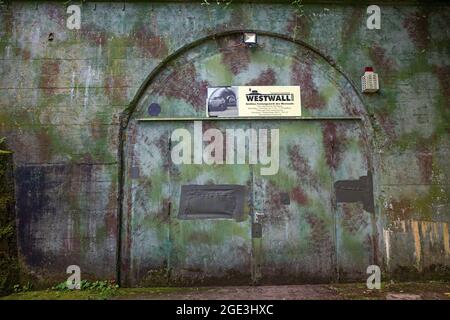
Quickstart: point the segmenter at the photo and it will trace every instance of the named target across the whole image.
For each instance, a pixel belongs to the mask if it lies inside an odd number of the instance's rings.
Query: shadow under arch
[[[118,203],[117,224],[116,281],[120,286],[122,278],[122,249],[123,243],[122,239],[123,214],[123,207],[125,180],[125,146],[126,132],[133,115],[141,99],[144,95],[147,89],[164,69],[173,61],[187,52],[209,41],[224,37],[239,35],[245,32],[253,31],[259,35],[270,37],[287,41],[304,48],[321,58],[341,75],[350,86],[353,93],[360,103],[362,108],[361,113],[362,120],[365,125],[365,131],[371,141],[373,136],[374,120],[369,115],[367,107],[363,97],[359,91],[356,85],[351,79],[336,63],[333,59],[314,47],[303,41],[287,35],[274,32],[259,30],[248,30],[236,29],[215,33],[205,36],[183,46],[168,56],[155,67],[145,79],[137,91],[134,97],[127,107],[120,115],[118,155],[119,166],[118,167]],[[370,151],[371,162],[370,166],[373,172],[373,155]]]

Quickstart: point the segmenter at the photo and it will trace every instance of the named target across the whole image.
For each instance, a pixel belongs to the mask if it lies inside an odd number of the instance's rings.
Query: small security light
[[[379,91],[379,85],[378,74],[374,72],[372,67],[367,67],[366,66],[364,75],[361,77],[362,87],[362,92],[365,93],[374,93],[378,91]]]
[[[244,44],[248,46],[248,47],[252,47],[257,46],[257,34],[254,32],[244,32],[243,36],[243,40]]]

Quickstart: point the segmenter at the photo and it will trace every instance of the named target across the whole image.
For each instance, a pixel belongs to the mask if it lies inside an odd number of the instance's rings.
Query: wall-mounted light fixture
[[[362,92],[365,93],[374,93],[378,91],[379,89],[379,85],[378,74],[374,72],[372,67],[367,67],[366,66],[364,75],[361,77],[362,87]]]
[[[243,35],[243,43],[248,47],[256,47],[257,45],[257,34],[254,32],[244,32]]]

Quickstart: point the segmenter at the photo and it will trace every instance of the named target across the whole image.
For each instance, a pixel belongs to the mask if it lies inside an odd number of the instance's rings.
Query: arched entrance
[[[258,33],[258,48],[250,48],[240,45],[242,32],[230,32],[205,39],[185,48],[168,59],[148,78],[124,118],[121,140],[121,215],[120,278],[125,285],[163,285],[327,282],[339,279],[358,279],[364,277],[367,266],[376,262],[377,250],[376,222],[371,191],[372,164],[370,123],[360,98],[347,78],[318,52],[303,44],[294,42],[282,36],[262,32]],[[206,87],[224,85],[300,85],[302,92],[302,119],[205,119]],[[275,174],[262,175],[262,164],[249,161],[252,150],[249,143],[244,144],[247,158],[237,164],[209,164],[192,160],[193,164],[176,164],[170,156],[176,145],[172,140],[174,132],[185,132],[184,139],[189,138],[195,155],[195,142],[209,129],[214,129],[226,138],[228,132],[243,133],[278,132],[278,169]],[[228,144],[224,137],[224,155],[231,148],[237,154],[238,144]],[[161,112],[156,116],[149,116],[151,104],[160,106]],[[274,140],[270,140],[269,147],[275,147]]]

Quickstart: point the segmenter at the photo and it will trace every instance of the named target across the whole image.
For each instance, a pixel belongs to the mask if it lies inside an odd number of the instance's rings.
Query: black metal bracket
[[[335,181],[334,186],[336,195],[336,199],[337,203],[342,203],[361,202],[363,205],[363,209],[371,213],[375,213],[374,212],[373,183],[372,174],[369,170],[366,176],[362,176],[357,180],[345,180]]]

